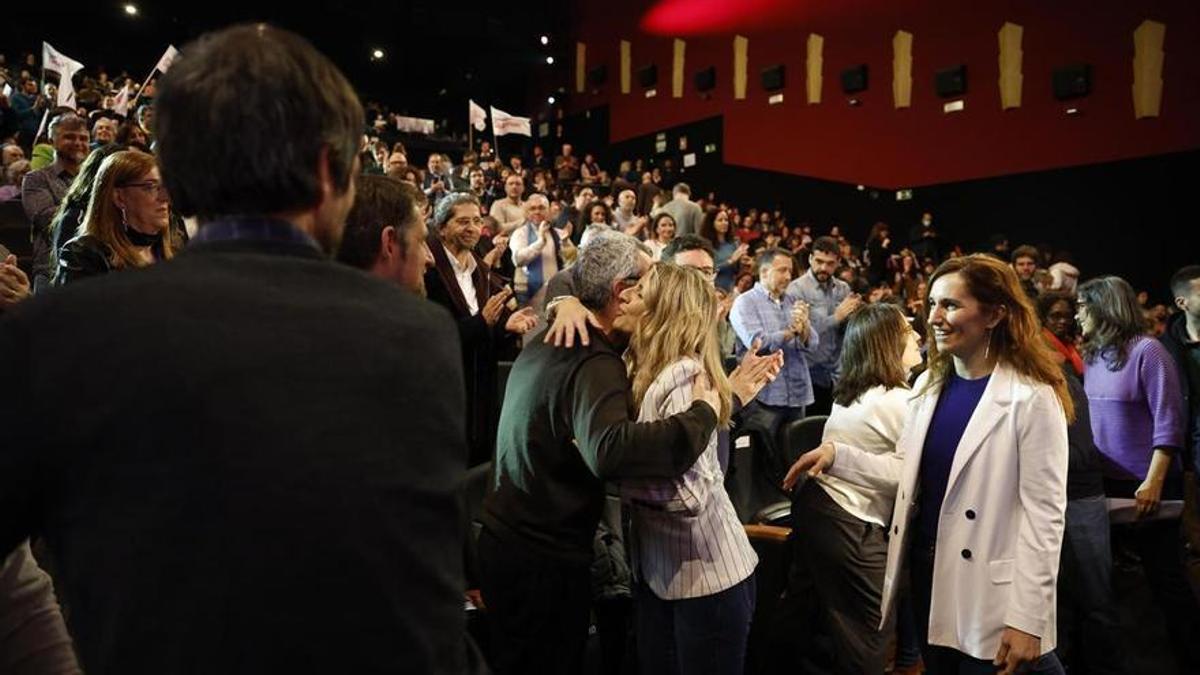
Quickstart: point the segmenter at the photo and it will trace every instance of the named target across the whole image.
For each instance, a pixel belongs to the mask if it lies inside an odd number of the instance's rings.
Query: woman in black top
[[[142,267],[173,256],[175,247],[170,236],[170,205],[154,157],[136,150],[116,152],[103,161],[98,171],[79,235],[62,246],[53,283],[63,285],[85,277],[101,275],[115,269]]]

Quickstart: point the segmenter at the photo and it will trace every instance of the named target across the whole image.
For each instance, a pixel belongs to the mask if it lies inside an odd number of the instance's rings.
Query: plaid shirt
[[[782,350],[784,359],[783,369],[778,377],[761,390],[756,400],[766,405],[782,407],[798,407],[810,405],[814,402],[808,359],[820,345],[820,336],[810,321],[807,344],[796,338],[786,339],[784,334],[792,324],[792,309],[798,298],[786,292],[780,299],[772,299],[761,283],[737,297],[730,312],[730,321],[738,338],[737,353],[740,358],[755,338],[762,338],[762,348],[771,351]]]

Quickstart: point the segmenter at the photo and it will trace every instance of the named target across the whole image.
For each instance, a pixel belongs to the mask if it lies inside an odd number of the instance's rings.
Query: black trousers
[[[826,387],[813,383],[812,388],[814,396],[814,403],[806,408],[806,415],[828,415],[831,413],[833,401],[833,391],[832,386]]]
[[[833,642],[833,672],[845,675],[884,673],[888,632],[879,631],[882,586],[886,568],[887,546],[884,527],[860,520],[837,505],[815,480],[807,480],[799,489],[793,508],[793,519],[802,544],[796,548],[795,573],[820,606],[819,622],[829,632]]]
[[[485,528],[479,538],[481,590],[492,632],[490,663],[496,675],[539,673],[573,675],[582,672],[584,651],[589,630],[591,599],[589,563],[572,564],[503,543]]]

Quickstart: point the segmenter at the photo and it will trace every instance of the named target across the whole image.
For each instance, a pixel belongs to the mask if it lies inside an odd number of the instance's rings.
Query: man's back
[[[539,334],[533,337],[519,356],[510,373],[499,425],[493,487],[485,501],[484,522],[506,541],[519,541],[565,558],[589,559],[591,535],[600,517],[604,497],[602,480],[590,470],[574,440],[572,392],[583,364],[591,362],[587,371],[608,381],[614,396],[621,397],[627,410],[630,404],[623,362],[606,340],[594,332],[591,346],[565,350],[544,344]]]
[[[677,195],[663,206],[663,210],[669,213],[676,222],[678,236],[686,234],[698,234],[703,217],[703,213],[697,204],[684,197]]]
[[[362,273],[321,260],[314,249],[288,244],[218,242],[194,246],[173,261],[78,284],[30,303],[0,322],[0,368],[8,380],[0,399],[0,426],[10,435],[0,453],[0,550],[9,551],[17,538],[40,533],[54,552],[75,637],[87,672],[450,672],[462,670],[461,543],[456,492],[465,462],[459,338],[444,311]]]

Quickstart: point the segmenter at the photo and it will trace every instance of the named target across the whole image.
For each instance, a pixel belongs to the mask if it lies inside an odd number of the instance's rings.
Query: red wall
[[[770,29],[727,25],[715,34],[686,36],[685,89],[682,99],[671,98],[672,36],[648,34],[637,26],[653,3],[624,0],[580,0],[575,32],[588,47],[587,66],[608,65],[608,80],[598,93],[572,94],[570,111],[609,104],[613,142],[716,115],[724,115],[726,163],[880,187],[908,187],[1158,154],[1200,147],[1200,2],[1188,0],[1086,2],[1081,0],[1026,2],[823,0],[816,2],[778,0]],[[1132,100],[1133,31],[1146,18],[1166,23],[1163,101],[1160,118],[1134,120]],[[1002,112],[999,105],[997,32],[1006,20],[1023,25],[1023,107]],[[1083,114],[1069,117],[1051,93],[1052,69],[1079,61],[1092,64],[1092,95],[1074,103]],[[901,28],[914,34],[912,108],[897,110],[892,106],[892,35]],[[964,112],[945,114],[933,88],[934,70],[961,63],[967,64],[968,90]],[[806,39],[811,31],[825,36],[822,104],[805,103]],[[747,99],[732,99],[732,37],[736,31],[750,38]],[[860,63],[869,64],[870,89],[860,95],[861,107],[849,107],[839,85],[842,69]],[[785,102],[770,107],[758,77],[762,69],[778,62],[786,65]],[[632,41],[632,93],[620,95],[619,39]],[[694,72],[715,64],[718,86],[707,101],[691,86]],[[637,83],[637,69],[650,63],[658,64],[658,96],[647,100]]]

